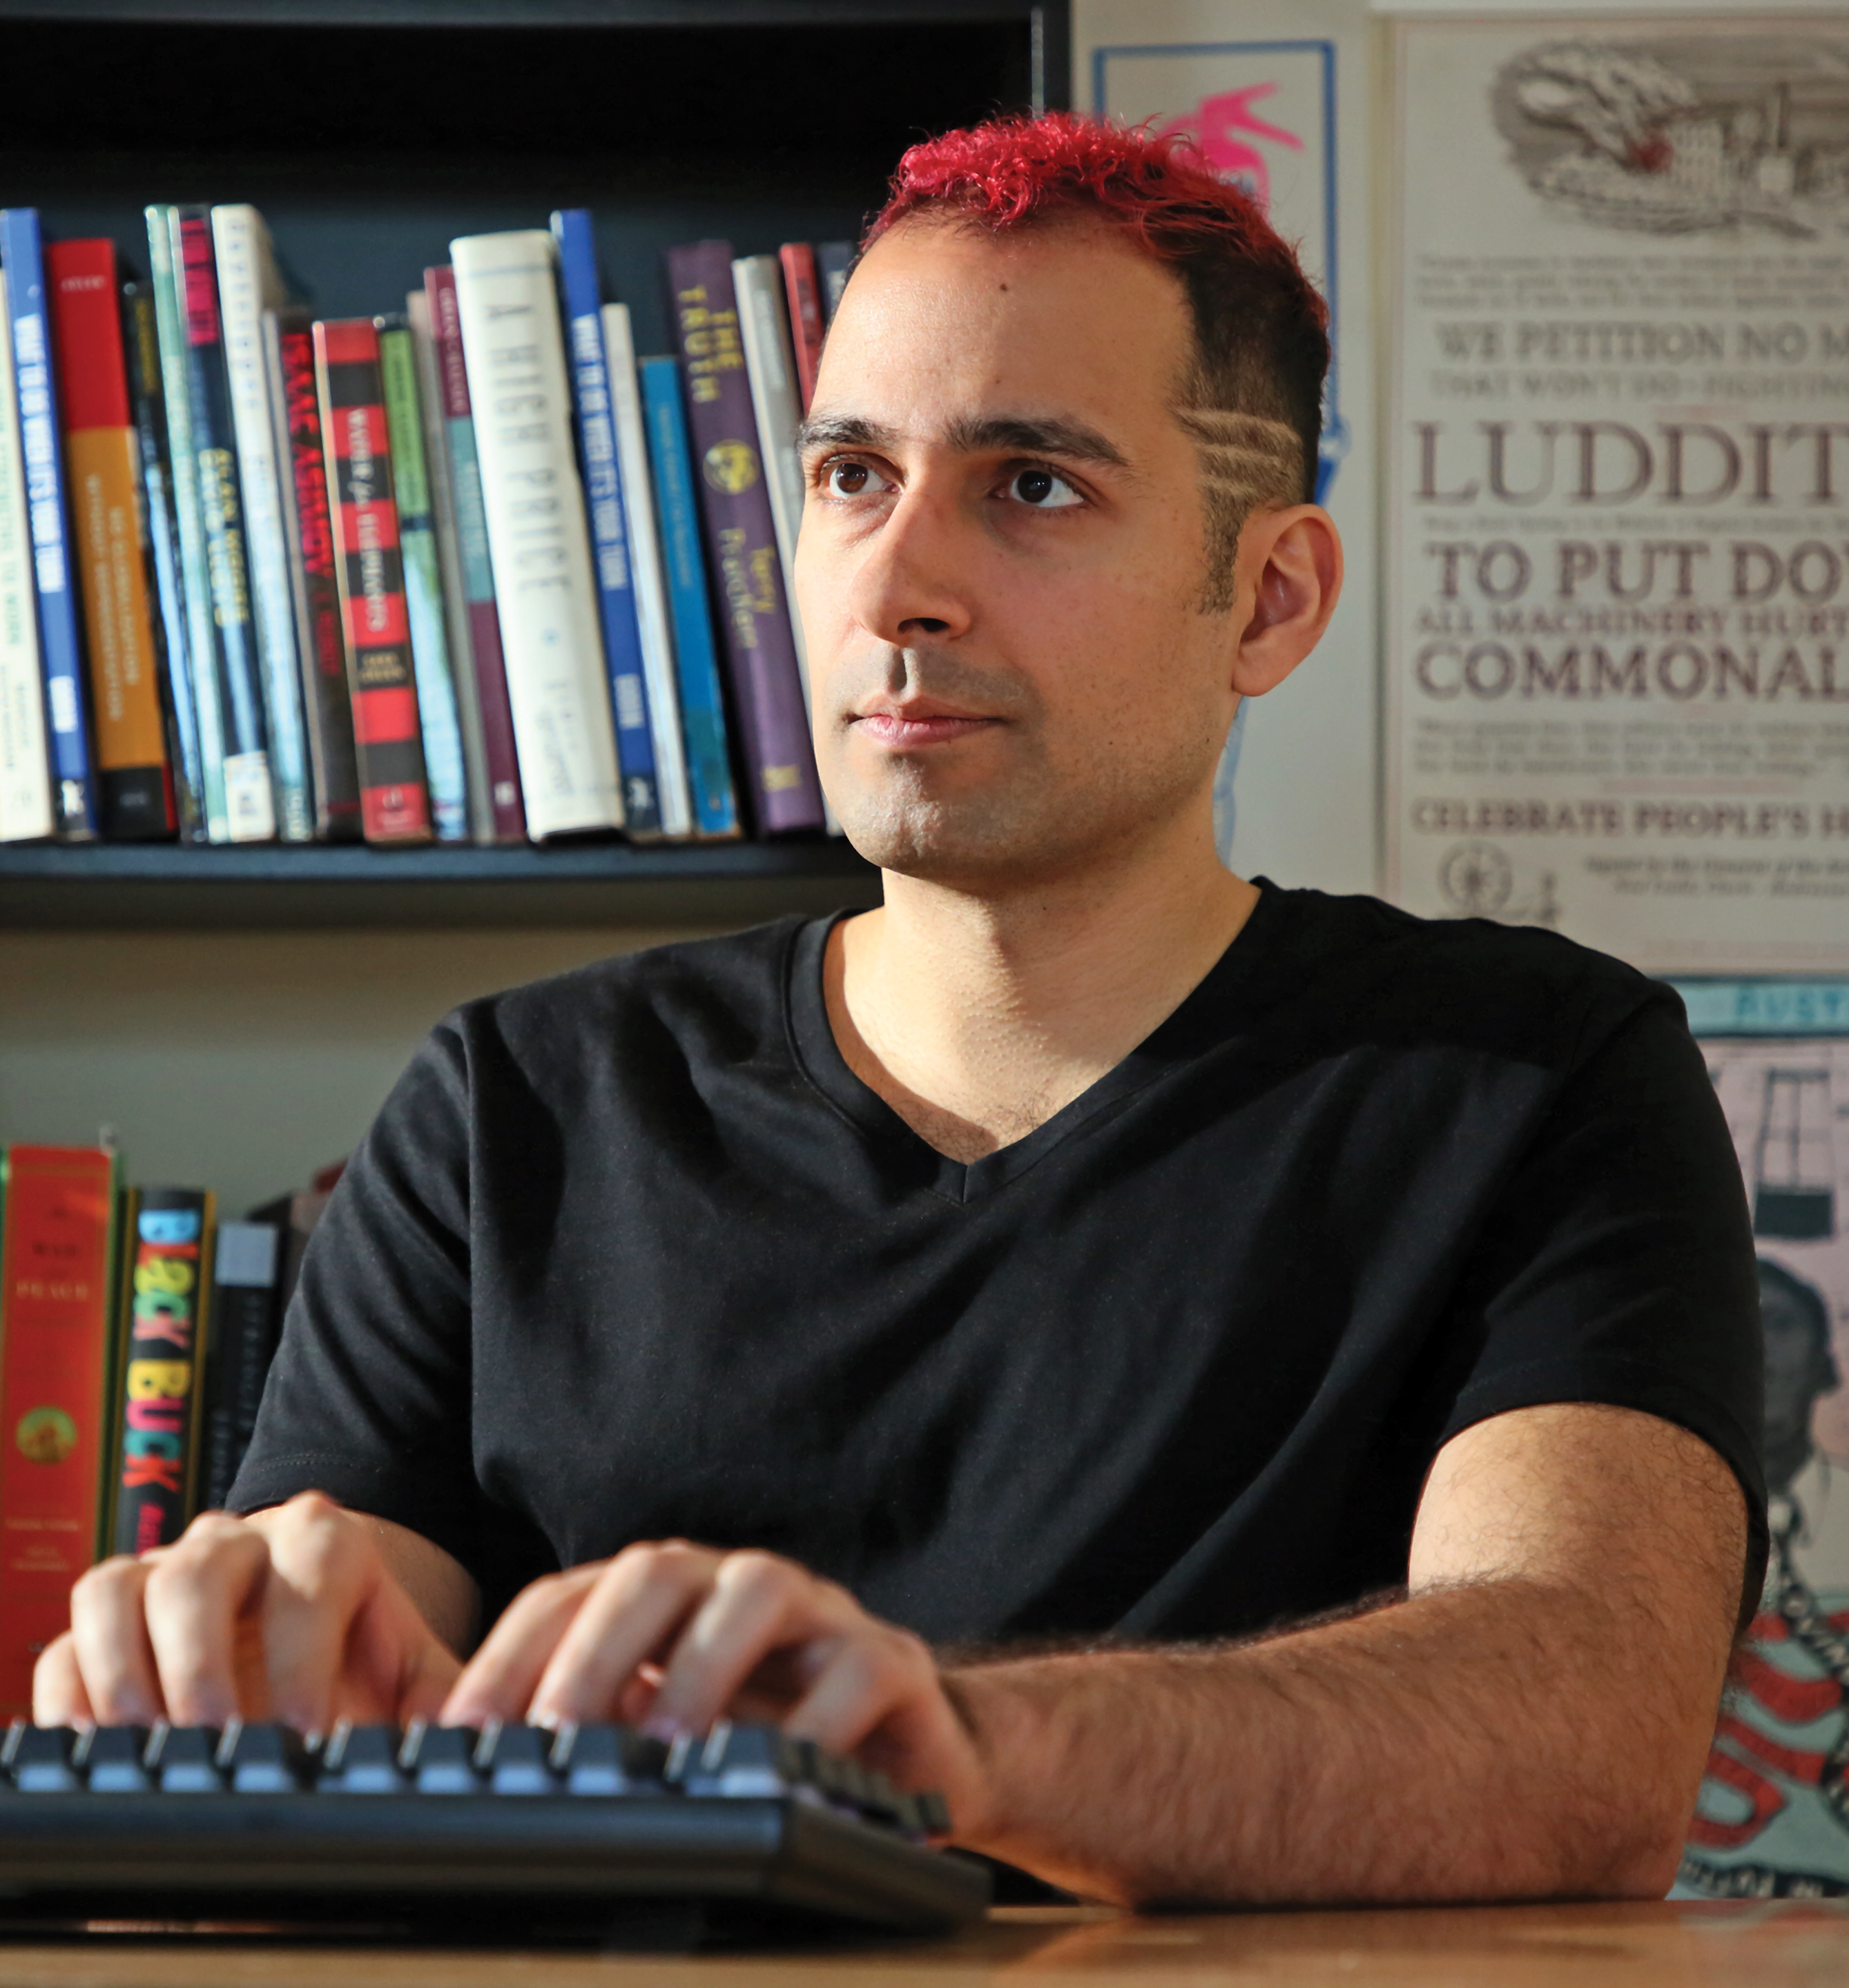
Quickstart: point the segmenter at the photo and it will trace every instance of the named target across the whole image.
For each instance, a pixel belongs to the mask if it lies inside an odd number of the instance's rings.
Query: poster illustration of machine
[[[1298,252],[1329,306],[1333,351],[1315,494],[1336,519],[1348,556],[1344,595],[1319,650],[1282,686],[1245,706],[1236,749],[1236,828],[1222,850],[1242,873],[1346,892],[1377,888],[1376,539],[1377,529],[1370,283],[1368,137],[1373,38],[1363,0],[1073,0],[1073,104],[1127,124],[1187,135],[1213,169],[1255,199]],[[1218,812],[1224,829],[1230,793],[1224,767]]]
[[[1751,1644],[1736,1660],[1736,1687],[1723,1707],[1679,1882],[1681,1895],[1766,1896],[1849,1895],[1849,1054],[1848,1033],[1842,1036],[1708,1037],[1702,1045],[1740,1159],[1752,1217],[1766,1345],[1766,1466],[1770,1501],[1771,1561]],[[1834,996],[1849,1030],[1849,986],[1813,990]],[[1773,988],[1762,998],[1789,1004],[1800,990]],[[1690,1002],[1698,1031],[1703,994]]]
[[[1632,18],[1600,15],[1400,22],[1393,33],[1396,197],[1387,644],[1386,884],[1413,911],[1545,924],[1659,972],[1834,973],[1849,969],[1849,29],[1839,18]]]

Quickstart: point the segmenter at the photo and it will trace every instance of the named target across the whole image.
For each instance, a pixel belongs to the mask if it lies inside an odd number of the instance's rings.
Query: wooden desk
[[[110,1936],[69,1945],[0,1945],[0,1988],[978,1988],[991,1983],[1076,1988],[1844,1988],[1849,1982],[1849,1902],[1569,1905],[1133,1918],[1090,1909],[1001,1909],[986,1926],[950,1940],[852,1949],[691,1956],[313,1949]]]

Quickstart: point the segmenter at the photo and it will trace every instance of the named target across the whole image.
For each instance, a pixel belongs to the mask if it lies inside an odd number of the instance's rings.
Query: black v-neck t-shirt
[[[940,1156],[850,1071],[831,1036],[821,982],[827,919],[626,955],[465,1006],[437,1028],[391,1095],[313,1236],[232,1506],[249,1510],[311,1487],[428,1535],[474,1573],[492,1611],[532,1577],[663,1536],[774,1550],[845,1584],[873,1611],[937,1639],[1224,1636],[1326,1609],[1401,1583],[1421,1483],[1438,1448],[1467,1425],[1526,1405],[1585,1401],[1639,1408],[1692,1430],[1732,1466],[1753,1514],[1752,1598],[1764,1555],[1756,1279],[1742,1184],[1727,1131],[1675,995],[1623,965],[1542,931],[1416,919],[1375,901],[1265,887],[1248,925],[1197,989],[1123,1063],[1024,1139],[967,1165]]]

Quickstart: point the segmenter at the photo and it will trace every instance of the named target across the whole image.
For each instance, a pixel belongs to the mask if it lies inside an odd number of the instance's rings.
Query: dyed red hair
[[[913,216],[946,215],[997,235],[1071,218],[1094,219],[1123,231],[1173,272],[1184,289],[1195,333],[1195,364],[1179,388],[1186,421],[1203,449],[1204,483],[1215,557],[1208,598],[1224,601],[1239,527],[1253,508],[1303,502],[1315,494],[1322,386],[1329,362],[1328,309],[1292,249],[1249,196],[1218,176],[1184,134],[1162,137],[1067,113],[1003,117],[913,145],[901,158],[886,204],[867,227],[862,248]],[[1225,426],[1231,417],[1245,418],[1238,431]]]

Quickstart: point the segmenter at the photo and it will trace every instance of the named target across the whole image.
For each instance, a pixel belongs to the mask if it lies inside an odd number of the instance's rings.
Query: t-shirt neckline
[[[1285,914],[1286,893],[1261,876],[1252,880],[1261,894],[1244,925],[1204,975],[1171,1013],[1110,1070],[1025,1137],[969,1163],[940,1154],[852,1070],[842,1053],[828,1017],[824,981],[825,949],[830,932],[855,911],[842,909],[795,926],[786,955],[784,1006],[791,1053],[799,1071],[821,1095],[872,1143],[886,1169],[955,1203],[971,1202],[1021,1177],[1102,1113],[1113,1110],[1160,1076],[1224,1038],[1235,996],[1244,992],[1261,955],[1271,949]]]

